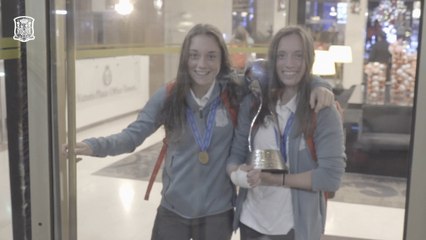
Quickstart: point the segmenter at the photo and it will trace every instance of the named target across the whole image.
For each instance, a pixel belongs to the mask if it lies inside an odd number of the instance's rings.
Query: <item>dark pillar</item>
[[[13,240],[31,240],[31,215],[30,192],[29,165],[28,123],[28,111],[26,67],[26,43],[20,43],[20,59],[10,59],[4,61],[5,73],[7,121],[9,162],[10,172],[11,198],[12,208]],[[14,23],[13,18],[25,15],[25,0],[14,1],[6,0],[1,0],[2,34],[2,38],[12,38],[14,34]]]
[[[289,0],[288,13],[288,24],[291,25],[305,25],[306,19],[305,13],[306,11],[306,1],[293,0]]]

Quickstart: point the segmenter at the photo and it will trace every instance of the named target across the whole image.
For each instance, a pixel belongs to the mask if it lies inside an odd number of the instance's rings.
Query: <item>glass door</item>
[[[31,2],[1,1],[1,23],[0,56],[2,65],[0,73],[1,87],[1,127],[6,117],[7,129],[2,128],[2,135],[7,131],[7,142],[6,148],[0,148],[1,156],[1,177],[8,179],[1,182],[1,213],[0,238],[8,240],[15,239],[69,239],[68,214],[68,195],[67,167],[65,159],[60,153],[60,143],[64,142],[65,134],[64,128],[65,120],[65,77],[66,62],[64,58],[67,54],[63,52],[65,48],[65,1],[53,1]]]

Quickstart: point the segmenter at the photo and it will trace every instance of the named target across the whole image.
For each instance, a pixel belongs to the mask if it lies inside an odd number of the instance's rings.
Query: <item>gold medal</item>
[[[198,155],[200,163],[205,164],[207,164],[209,160],[209,157],[207,152],[206,151],[202,151],[201,153],[200,151]]]

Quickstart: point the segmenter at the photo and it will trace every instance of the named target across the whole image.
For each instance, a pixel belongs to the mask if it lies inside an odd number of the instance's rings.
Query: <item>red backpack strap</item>
[[[171,93],[173,89],[176,85],[176,81],[171,81],[166,84],[167,97],[170,96]]]
[[[311,131],[308,131],[306,135],[305,139],[307,146],[308,147],[312,157],[316,162],[317,160],[316,149],[313,136],[317,126],[317,116],[315,112],[316,111],[312,111],[312,126]],[[333,198],[334,198],[335,194],[335,192],[323,192],[324,196],[326,200]],[[343,118],[343,109],[339,103],[340,102],[335,101],[335,103],[337,110],[342,118]]]
[[[155,164],[150,177],[145,195],[144,199],[149,201],[149,196],[152,189],[153,184],[155,180],[161,166],[164,160],[168,145],[167,144],[167,137],[164,137],[162,147],[158,156]],[[172,91],[176,84],[176,81],[172,81],[168,83],[167,83],[166,87],[167,95],[168,97],[170,95]]]
[[[317,159],[316,150],[313,136],[317,126],[317,116],[315,111],[312,111],[312,126],[311,131],[308,131],[305,137],[306,138],[305,140],[311,154],[311,155],[316,162]],[[335,100],[335,105],[337,110],[339,113],[341,118],[343,119],[343,109],[337,100],[336,102]]]
[[[165,153],[167,152],[167,146],[166,136],[163,140],[163,144],[158,157],[156,161],[155,165],[152,171],[148,184],[144,199],[149,201],[149,197],[152,187],[157,175],[160,168],[163,162],[165,157]]]
[[[223,90],[220,96],[222,101],[229,114],[234,127],[237,126],[238,118],[238,109],[232,106],[230,102],[228,90]]]
[[[315,112],[316,111],[312,111],[312,127],[310,130],[306,135],[305,140],[308,148],[314,161],[317,161],[316,149],[314,141],[314,137],[313,137],[315,130],[317,126],[317,116]],[[323,192],[324,198],[327,200],[334,197],[335,192]]]

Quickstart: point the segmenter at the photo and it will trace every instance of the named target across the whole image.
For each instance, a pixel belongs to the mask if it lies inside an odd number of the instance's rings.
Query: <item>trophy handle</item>
[[[263,105],[263,97],[262,90],[260,86],[260,84],[258,80],[252,80],[249,87],[255,96],[255,97],[259,98],[260,102],[259,106],[256,113],[251,122],[249,132],[248,138],[249,152],[252,152],[252,144],[251,140],[252,136],[252,131],[256,120],[258,116],[259,115]]]

